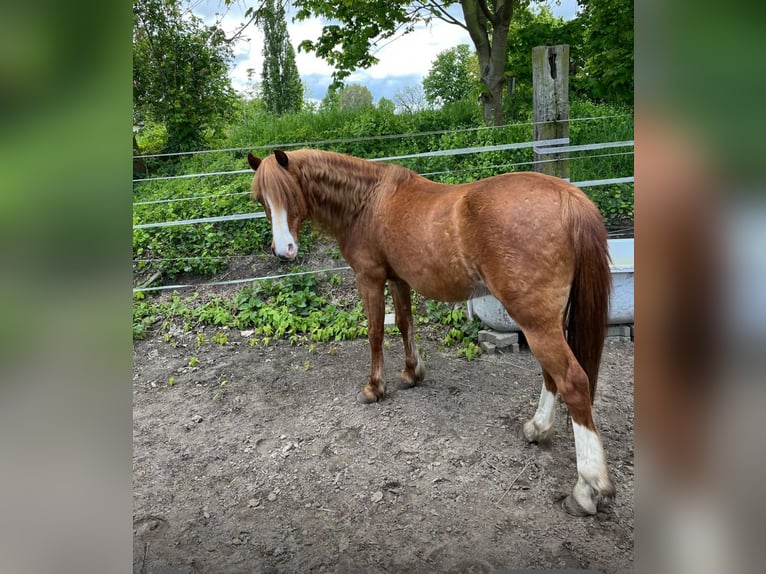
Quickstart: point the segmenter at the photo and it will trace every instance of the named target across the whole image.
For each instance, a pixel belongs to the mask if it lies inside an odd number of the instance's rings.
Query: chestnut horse
[[[487,290],[499,300],[521,329],[543,372],[544,383],[536,413],[522,428],[529,442],[549,441],[553,431],[556,392],[561,393],[571,415],[577,460],[578,480],[563,506],[572,514],[594,514],[600,502],[612,499],[614,492],[600,438],[594,424],[592,405],[605,335],[611,282],[606,232],[599,211],[580,189],[560,179],[537,173],[511,173],[460,185],[437,184],[401,166],[368,161],[336,153],[304,149],[286,153],[281,150],[262,160],[248,154],[248,163],[255,172],[252,187],[253,198],[263,204],[273,232],[272,250],[278,257],[292,259],[298,252],[298,232],[307,218],[327,228],[336,238],[343,256],[356,273],[356,283],[367,313],[371,363],[371,376],[357,398],[364,403],[382,400],[386,392],[383,367],[384,287],[387,281],[395,304],[396,323],[404,341],[405,361],[400,386],[411,387],[424,378],[425,371],[414,342],[410,288],[433,300],[457,302]]]

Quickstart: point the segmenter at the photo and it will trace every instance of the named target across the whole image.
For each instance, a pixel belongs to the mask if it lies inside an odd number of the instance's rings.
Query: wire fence
[[[579,145],[570,145],[568,137],[549,140],[543,140],[440,150],[375,158],[370,161],[395,161],[404,159],[442,157],[524,149],[532,149],[536,154],[544,155],[634,147],[634,141],[604,142]],[[181,152],[174,154],[150,154],[134,157],[139,158],[162,157],[220,152],[236,152],[273,147],[284,148],[410,137],[445,134],[456,130],[439,130],[412,134],[402,134],[283,144],[191,152]],[[278,279],[295,275],[319,274],[349,270],[348,265],[323,269],[237,279],[156,286],[140,286],[133,289],[133,293],[187,289],[193,287],[230,285]],[[256,219],[266,217],[263,211],[134,224],[132,229],[140,230]],[[451,170],[424,172],[419,175],[428,176],[441,175],[499,169],[509,169],[526,165],[532,166],[559,160],[555,159],[538,159],[527,161]],[[194,201],[213,200],[248,195],[249,191],[232,193],[175,197],[134,202],[134,207]],[[241,175],[251,173],[250,169],[195,173],[139,179],[133,179],[135,183],[180,179]],[[609,185],[634,183],[635,178],[631,175],[573,182],[578,187],[583,188]],[[625,156],[634,154],[633,149],[629,151],[571,157],[568,161]],[[204,257],[134,259],[133,264],[140,264],[175,261],[190,261]],[[203,256],[208,260],[229,260],[239,257],[253,257],[245,255]],[[462,131],[475,131],[485,129],[498,129],[509,126],[534,125],[530,124],[510,124],[506,126],[489,126],[478,128],[468,128]],[[579,118],[569,121],[582,121],[622,116],[623,114],[596,118]]]

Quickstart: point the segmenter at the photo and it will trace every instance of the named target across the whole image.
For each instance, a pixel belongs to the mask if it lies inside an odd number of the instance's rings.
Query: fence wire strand
[[[298,276],[323,273],[348,270],[352,270],[348,265],[340,267],[299,272],[293,272],[275,275],[221,281],[217,281],[195,284],[186,284],[168,285],[153,287],[141,287],[133,289],[133,293],[157,291],[176,290],[194,287],[205,287],[231,285],[246,283],[252,283],[269,280],[274,280],[291,276]]]

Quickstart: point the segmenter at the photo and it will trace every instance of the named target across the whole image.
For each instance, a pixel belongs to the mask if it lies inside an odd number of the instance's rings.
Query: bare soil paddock
[[[423,384],[411,390],[395,391],[393,383],[404,361],[398,337],[387,336],[386,367],[390,395],[375,405],[359,405],[354,398],[367,376],[369,356],[366,341],[300,346],[251,347],[237,331],[230,331],[228,344],[207,343],[197,350],[194,334],[178,334],[174,348],[157,335],[134,344],[134,571],[144,573],[175,572],[372,572],[501,572],[513,569],[589,568],[607,574],[633,570],[633,343],[607,343],[594,411],[617,489],[616,502],[593,518],[574,518],[564,513],[560,502],[574,484],[576,472],[573,438],[562,403],[558,408],[554,441],[548,448],[525,443],[520,425],[534,413],[542,382],[540,368],[527,349],[515,354],[485,356],[470,362],[439,350],[438,341],[425,339],[420,344],[429,371]],[[188,365],[192,355],[200,361],[194,368]]]

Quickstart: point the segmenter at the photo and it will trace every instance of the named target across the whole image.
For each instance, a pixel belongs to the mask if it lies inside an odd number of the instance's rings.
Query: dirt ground
[[[396,390],[394,384],[404,360],[399,338],[387,334],[386,367],[390,395],[374,405],[361,405],[354,400],[369,373],[369,353],[366,341],[297,346],[252,347],[238,331],[229,331],[226,345],[211,343],[213,329],[199,350],[193,333],[177,333],[174,348],[158,334],[134,343],[134,571],[142,573],[175,572],[340,572],[506,572],[513,569],[589,568],[604,574],[632,572],[634,520],[633,495],[633,342],[607,342],[595,406],[596,417],[617,491],[616,501],[594,517],[573,518],[559,504],[576,482],[575,446],[563,403],[559,404],[554,441],[549,447],[526,444],[520,425],[534,413],[542,382],[540,369],[530,352],[486,355],[470,362],[440,350],[438,341],[425,338],[419,343],[428,371],[425,382],[412,390]],[[192,355],[200,362],[189,367]]]

